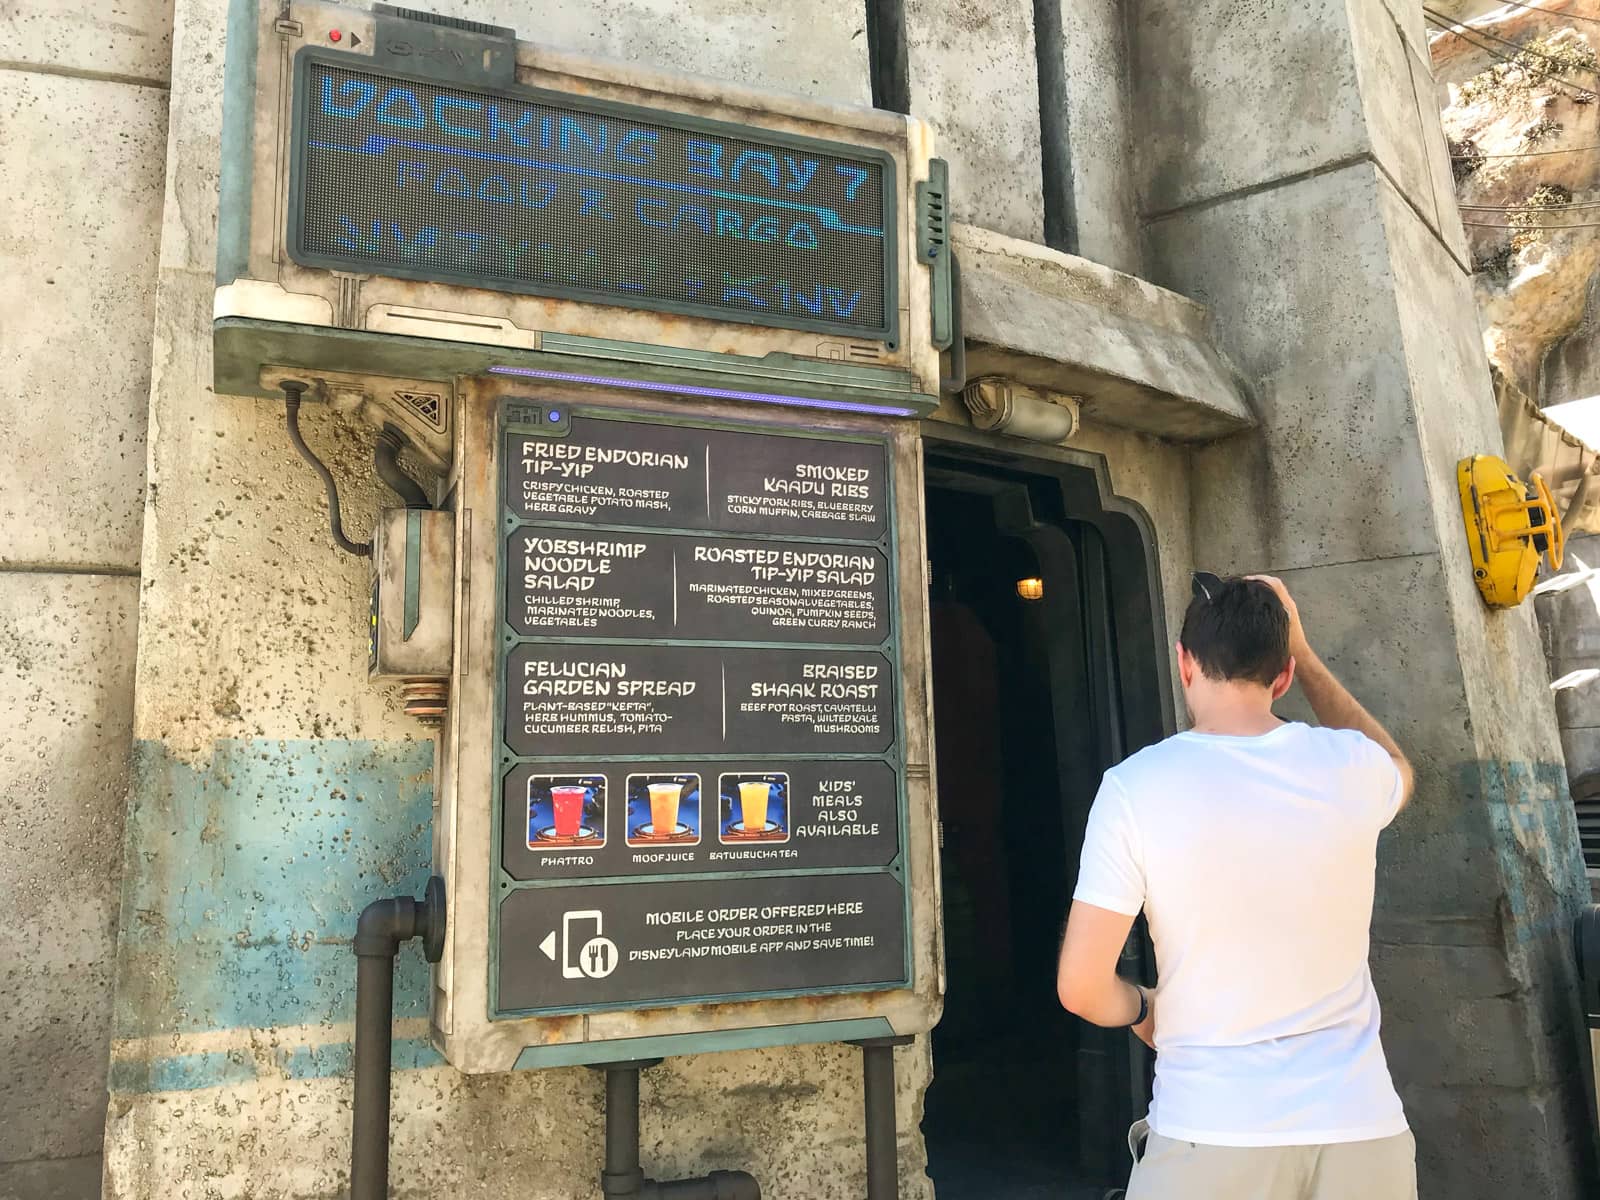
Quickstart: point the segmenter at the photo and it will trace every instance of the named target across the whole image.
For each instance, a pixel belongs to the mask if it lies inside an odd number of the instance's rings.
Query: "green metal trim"
[[[608,373],[645,382],[772,393],[820,400],[841,399],[873,407],[902,408],[922,418],[938,408],[938,398],[917,390],[909,372],[893,368],[864,366],[775,354],[760,358],[701,351],[670,351],[642,344],[579,338],[547,339],[563,348],[559,353],[240,317],[225,317],[214,321],[214,386],[217,394],[274,398],[260,383],[260,368],[268,365],[437,380],[453,387],[456,377],[482,375],[492,366],[523,367],[582,375],[595,373],[597,357],[609,362]]]
[[[951,346],[955,337],[952,268],[953,253],[948,235],[949,189],[948,163],[939,157],[929,159],[929,178],[916,186],[917,220],[917,258],[930,269],[931,311],[931,340],[934,347],[943,351]]]
[[[360,258],[310,251],[302,243],[304,207],[302,180],[307,138],[303,137],[310,91],[306,63],[322,63],[402,82],[440,86],[442,81],[384,69],[368,57],[307,45],[295,53],[292,88],[291,161],[285,246],[291,260],[308,267],[458,285],[705,318],[710,320],[809,331],[884,343],[892,350],[898,347],[899,186],[895,160],[887,151],[784,132],[546,89],[522,86],[492,87],[474,83],[456,85],[465,90],[632,121],[832,155],[848,159],[875,161],[883,170],[883,324],[871,326],[752,313],[701,304],[655,299],[638,294],[549,285],[445,269],[413,270]]]
[[[898,618],[892,621],[890,636],[875,646],[849,646],[844,649],[884,653],[895,675],[895,737],[890,750],[881,754],[795,755],[802,759],[842,759],[886,762],[895,773],[899,840],[896,855],[886,867],[820,868],[828,874],[888,874],[902,884],[902,927],[905,932],[901,979],[870,983],[716,995],[558,1009],[506,1010],[499,1007],[500,906],[511,891],[538,886],[581,886],[639,880],[639,876],[531,881],[514,880],[503,868],[504,780],[508,771],[521,762],[657,761],[661,755],[588,755],[516,756],[504,742],[506,645],[523,639],[511,629],[505,615],[505,555],[496,545],[495,604],[497,637],[494,690],[494,791],[489,799],[491,815],[490,910],[486,1015],[491,1022],[601,1012],[683,1007],[688,1005],[909,989],[914,985],[911,890],[906,878],[909,833],[908,786],[905,756],[905,681]],[[496,539],[520,521],[507,511],[504,493],[505,469],[501,448],[505,433],[514,429],[545,436],[565,436],[572,417],[726,430],[880,446],[886,466],[885,525],[880,538],[859,543],[882,549],[890,565],[890,613],[901,612],[894,462],[889,436],[769,426],[748,419],[678,418],[666,413],[628,411],[603,404],[561,404],[570,419],[556,434],[535,415],[532,424],[507,419],[508,406],[518,404],[542,414],[546,400],[508,395],[499,406],[494,447],[496,510],[505,519],[496,524]],[[820,869],[791,871],[737,870],[647,876],[650,881],[682,878],[759,878],[777,875],[813,875]],[[705,647],[716,644],[678,639],[651,639],[661,644]],[[752,755],[711,754],[694,756],[704,760],[748,760]],[[788,535],[742,533],[736,536],[760,540],[791,540]],[[578,644],[599,644],[603,639],[564,638],[547,640]]]
[[[868,1018],[688,1034],[524,1047],[513,1066],[514,1070],[574,1066],[652,1058],[662,1058],[704,1053],[850,1041],[856,1039],[895,1036],[893,1027],[885,1017]]]
[[[409,641],[420,619],[421,527],[422,521],[422,510],[407,508],[403,629],[402,640]]]
[[[259,0],[230,0],[226,26],[221,137],[216,273],[218,285],[225,285],[247,274],[252,207],[254,167],[254,135],[258,41],[257,35],[260,12]]]

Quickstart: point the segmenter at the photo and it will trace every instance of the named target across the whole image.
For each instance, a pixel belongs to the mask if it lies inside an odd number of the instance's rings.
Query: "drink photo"
[[[527,793],[528,815],[528,847],[534,850],[579,846],[600,847],[605,842],[605,810],[607,781],[604,775],[588,776],[534,776],[529,779]]]
[[[720,776],[720,840],[725,843],[762,842],[784,842],[788,840],[789,813],[788,808],[789,779],[787,773],[735,773]]]
[[[690,774],[641,774],[628,776],[626,785],[627,801],[626,842],[631,847],[670,845],[696,845],[700,840],[700,775]]]

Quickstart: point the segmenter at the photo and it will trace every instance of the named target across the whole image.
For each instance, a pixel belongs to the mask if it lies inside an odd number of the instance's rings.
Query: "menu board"
[[[901,876],[903,781],[888,443],[884,439],[653,420],[621,412],[581,409],[557,426],[539,422],[536,407],[508,402],[503,438],[498,831],[501,875],[495,1012],[512,1015],[731,997],[906,985],[906,898]]]

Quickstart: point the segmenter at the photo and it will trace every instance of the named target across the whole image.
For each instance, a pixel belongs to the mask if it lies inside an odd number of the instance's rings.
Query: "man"
[[[1126,1200],[1415,1200],[1415,1147],[1379,1041],[1379,1008],[1367,963],[1377,836],[1411,796],[1413,772],[1398,746],[1313,653],[1284,584],[1268,576],[1226,579],[1199,572],[1177,648],[1179,675],[1194,727],[1131,757],[1106,773],[1092,809],[1059,965],[1058,992],[1064,1007],[1099,1026],[1128,1026],[1158,1051],[1148,1134]],[[1154,941],[1159,985],[1150,992],[1116,976],[1117,957],[1141,908]],[[1321,728],[1280,721],[1271,711],[1297,676]]]

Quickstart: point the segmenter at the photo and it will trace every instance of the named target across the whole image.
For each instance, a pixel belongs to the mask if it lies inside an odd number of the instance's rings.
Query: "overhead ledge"
[[[1082,397],[1083,418],[1100,424],[1137,430],[1170,440],[1196,442],[1215,440],[1256,424],[1238,381],[1205,334],[1206,310],[1193,300],[1092,262],[974,226],[956,224],[951,232],[961,268],[963,316],[969,379],[991,374]]]

